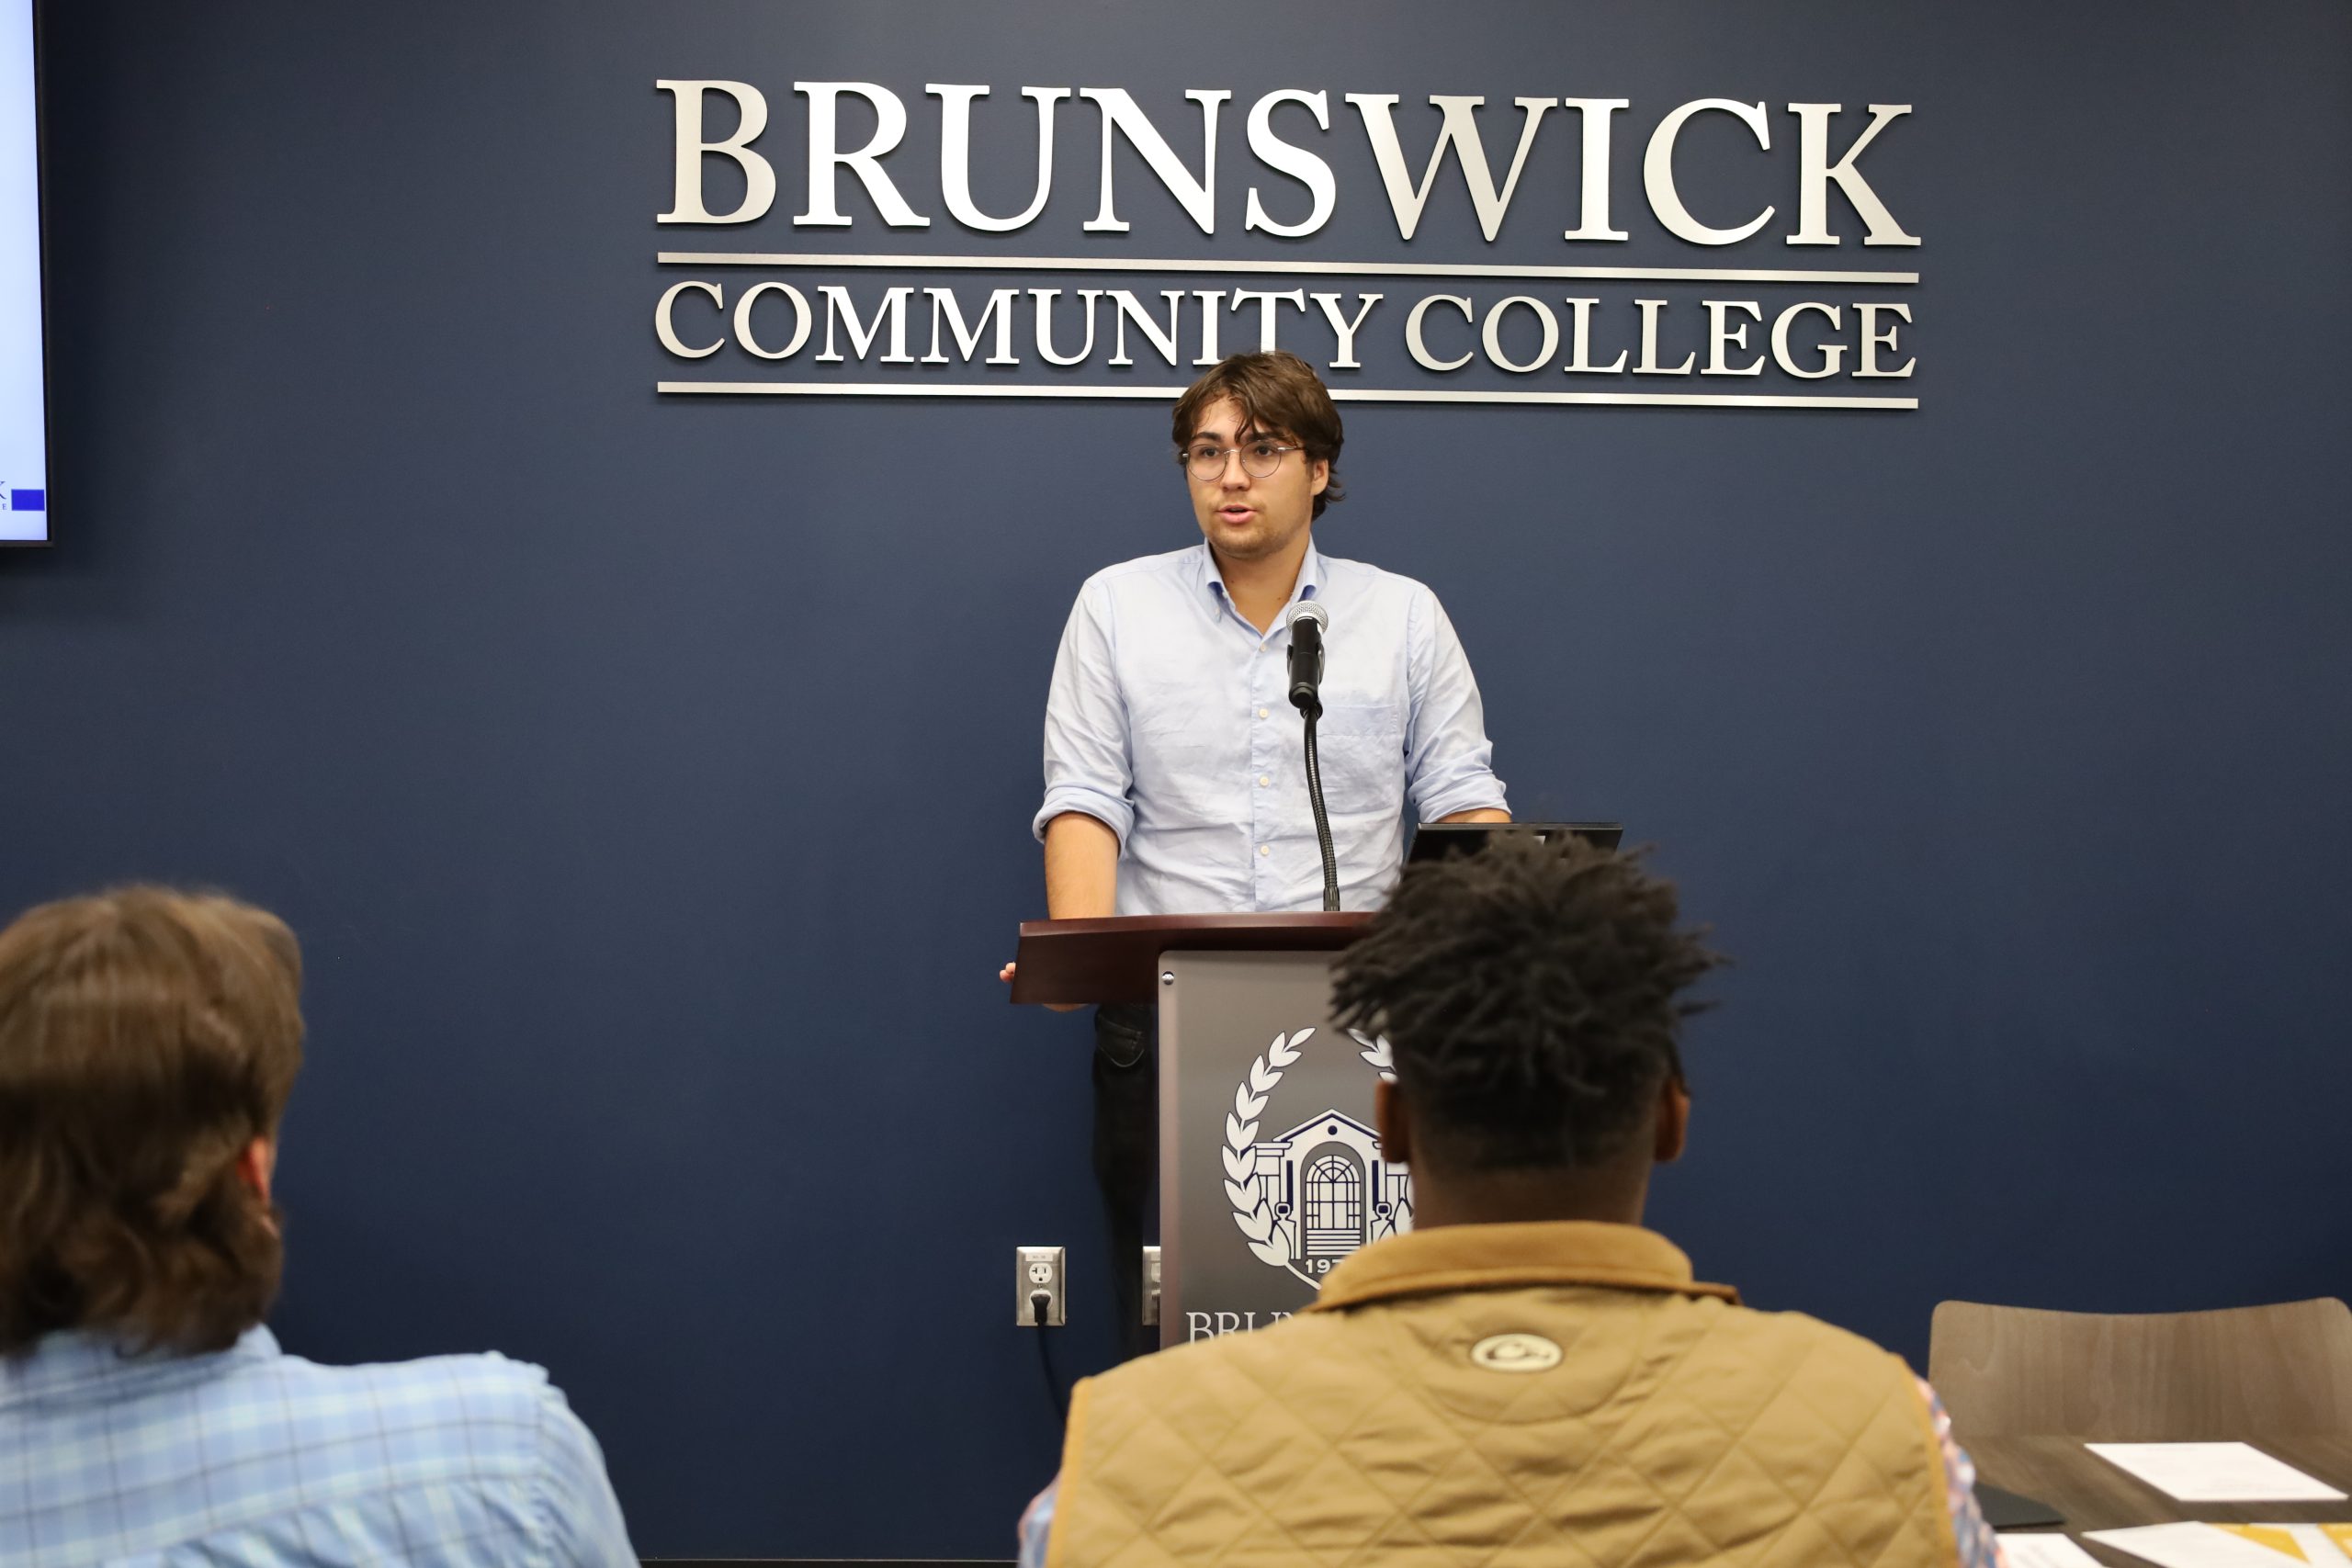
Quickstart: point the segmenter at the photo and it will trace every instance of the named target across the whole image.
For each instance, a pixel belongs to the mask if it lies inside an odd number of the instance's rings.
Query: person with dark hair
[[[1866,1564],[1878,1568],[1996,1568],[1999,1554],[1974,1503],[1973,1472],[1931,1392],[1894,1356],[1816,1319],[1745,1309],[1731,1288],[1697,1282],[1687,1257],[1641,1223],[1654,1167],[1682,1153],[1691,1108],[1678,1043],[1690,987],[1719,962],[1696,931],[1679,927],[1676,890],[1628,857],[1570,840],[1498,836],[1476,854],[1415,866],[1334,972],[1334,1016],[1388,1041],[1396,1077],[1378,1086],[1375,1119],[1386,1159],[1411,1168],[1415,1228],[1369,1244],[1337,1266],[1307,1310],[1268,1327],[1180,1346],[1081,1382],[1072,1394],[1061,1472],[1023,1520],[1023,1567],[1148,1562],[1693,1565],[1731,1562]]]
[[[325,1367],[283,1354],[263,1321],[279,1286],[283,1217],[272,1196],[281,1119],[302,1056],[300,948],[288,928],[266,912],[226,897],[134,887],[34,908],[0,932],[0,1568],[141,1561],[335,1565],[365,1563],[633,1565],[636,1561],[595,1441],[538,1369],[484,1354],[363,1367]]]
[[[1459,640],[1433,592],[1415,581],[1318,551],[1311,527],[1343,493],[1338,476],[1343,427],[1329,392],[1306,363],[1284,352],[1231,355],[1205,373],[1175,404],[1170,434],[1202,539],[1189,547],[1107,567],[1086,581],[1062,633],[1045,723],[1045,796],[1032,826],[1044,849],[1047,908],[1051,918],[1320,909],[1324,869],[1305,783],[1300,717],[1288,702],[1289,609],[1311,601],[1329,615],[1317,748],[1342,908],[1374,908],[1398,875],[1408,806],[1424,821],[1508,821],[1504,788],[1493,771],[1478,689]],[[1146,1204],[1156,1163],[1156,1016],[1149,1007],[1122,1004],[1096,1013],[1094,1162],[1106,1206],[1114,1289],[1128,1353],[1146,1348],[1139,1284]]]

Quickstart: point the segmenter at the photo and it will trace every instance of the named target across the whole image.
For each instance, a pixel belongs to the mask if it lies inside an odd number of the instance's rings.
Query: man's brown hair
[[[1326,489],[1313,498],[1311,517],[1319,519],[1328,504],[1345,499],[1337,467],[1343,438],[1341,421],[1327,389],[1306,362],[1286,351],[1236,354],[1222,360],[1189,388],[1175,406],[1172,422],[1173,438],[1181,457],[1192,440],[1204,412],[1217,400],[1235,400],[1245,416],[1245,428],[1296,439],[1309,462],[1319,460],[1332,465]]]
[[[263,1317],[278,1287],[282,1256],[276,1213],[239,1176],[238,1156],[255,1137],[274,1137],[301,1057],[300,950],[288,928],[268,913],[224,897],[133,887],[39,906],[0,932],[0,1353],[19,1352],[47,1332],[71,1328],[106,1335],[130,1348],[196,1352],[225,1348]]]

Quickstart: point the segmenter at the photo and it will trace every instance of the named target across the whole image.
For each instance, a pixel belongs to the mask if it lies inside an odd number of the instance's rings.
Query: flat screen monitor
[[[33,0],[0,0],[0,545],[49,542],[40,145]]]

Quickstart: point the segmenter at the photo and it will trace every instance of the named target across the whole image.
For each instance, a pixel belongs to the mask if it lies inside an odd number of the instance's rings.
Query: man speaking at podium
[[[1302,715],[1289,702],[1290,614],[1303,603],[1324,612],[1319,763],[1342,909],[1375,908],[1399,876],[1408,804],[1420,821],[1509,821],[1503,785],[1492,771],[1478,691],[1464,650],[1434,594],[1423,583],[1317,550],[1312,525],[1343,494],[1337,472],[1342,423],[1326,389],[1305,361],[1280,352],[1234,355],[1209,370],[1176,404],[1171,433],[1203,542],[1100,570],[1083,584],[1059,645],[1044,727],[1045,796],[1033,828],[1043,842],[1049,917],[1316,910],[1323,907],[1324,870],[1304,773]],[[1139,1318],[1142,1224],[1156,1165],[1155,1009],[1136,1004],[1102,1007],[1096,1014],[1094,1165],[1107,1207],[1123,1334],[1133,1354],[1148,1345]]]

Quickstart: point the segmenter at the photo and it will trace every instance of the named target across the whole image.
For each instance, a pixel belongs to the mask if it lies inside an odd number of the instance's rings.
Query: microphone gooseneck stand
[[[1304,761],[1311,810],[1317,834],[1323,873],[1323,909],[1328,912],[1338,912],[1340,908],[1335,857],[1320,778],[1317,739],[1317,725],[1320,711],[1319,701],[1301,705],[1304,721]]]
[[[1290,682],[1289,700],[1301,712],[1304,723],[1304,761],[1311,811],[1317,833],[1323,872],[1323,908],[1326,912],[1340,911],[1336,861],[1320,778],[1317,728],[1323,708],[1318,695],[1324,663],[1323,632],[1329,616],[1320,604],[1304,600],[1293,606],[1286,620],[1293,637],[1288,655]]]

